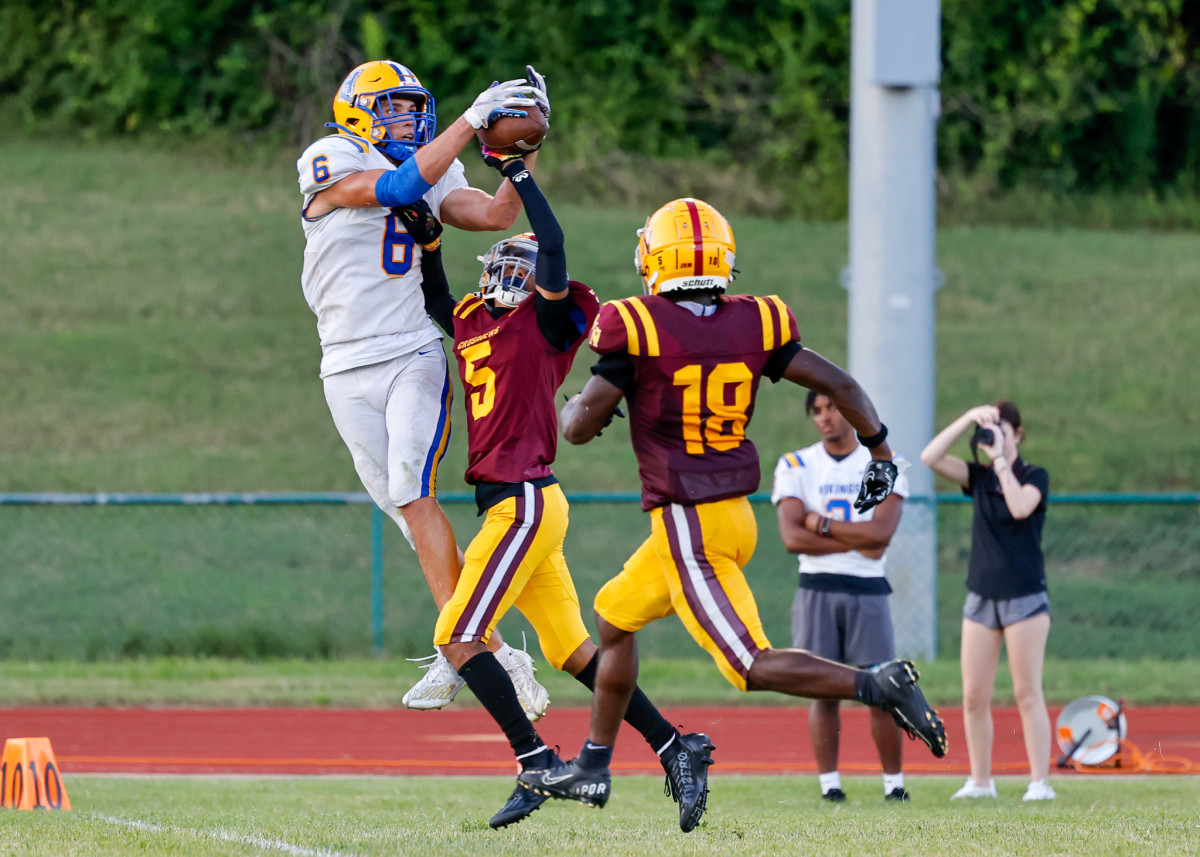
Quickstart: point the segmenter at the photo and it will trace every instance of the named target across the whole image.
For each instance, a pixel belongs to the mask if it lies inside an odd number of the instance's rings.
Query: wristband
[[[869,449],[873,449],[881,445],[887,439],[888,431],[886,425],[881,422],[881,428],[876,434],[866,437],[859,434],[857,436],[858,441],[865,447]]]
[[[830,518],[822,515],[818,523],[817,531],[820,536],[827,537],[831,537],[831,526],[832,522]]]

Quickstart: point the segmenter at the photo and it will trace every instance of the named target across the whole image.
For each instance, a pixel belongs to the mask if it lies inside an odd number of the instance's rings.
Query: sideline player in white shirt
[[[468,185],[458,155],[480,128],[503,116],[525,116],[528,108],[550,113],[544,79],[528,66],[528,79],[509,80],[486,89],[462,115],[436,137],[435,98],[407,67],[385,59],[359,65],[342,82],[333,103],[335,133],[312,143],[297,161],[306,247],[302,276],[303,294],[316,316],[322,352],[320,372],[329,409],[362,483],[376,504],[398,524],[414,550],[439,612],[454,592],[461,562],[453,531],[436,499],[437,469],[448,445],[452,389],[439,331],[425,313],[420,260],[424,249],[409,235],[395,210],[424,199],[439,220],[466,231],[510,230],[521,210],[521,200],[506,179],[494,196]],[[420,682],[403,697],[405,706],[426,709],[444,707],[464,684],[439,652]],[[530,720],[541,716],[549,699],[533,677],[532,658],[500,643],[496,655],[512,676]],[[524,159],[532,167],[535,152]]]
[[[892,494],[875,508],[860,513],[852,506],[871,456],[869,450],[861,445],[853,429],[828,396],[809,391],[805,406],[823,440],[780,457],[775,471],[772,497],[784,546],[789,552],[799,554],[800,581],[792,611],[793,645],[829,659],[862,668],[895,658],[893,630],[887,598],[892,590],[885,577],[884,553],[900,521],[902,501],[910,493],[902,464]],[[823,797],[833,802],[845,801],[838,770],[838,746],[841,729],[838,700],[816,700],[810,706],[810,731]],[[870,709],[871,732],[884,770],[884,793],[887,800],[908,801],[902,770],[901,731],[891,716],[882,710]]]

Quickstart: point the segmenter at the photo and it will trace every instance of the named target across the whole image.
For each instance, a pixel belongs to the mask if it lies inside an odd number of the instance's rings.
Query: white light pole
[[[934,295],[938,273],[934,261],[935,233],[936,124],[939,110],[940,42],[940,0],[852,0],[849,249],[849,265],[842,279],[849,292],[849,370],[867,391],[888,428],[890,447],[915,465],[908,471],[911,494],[888,553],[888,575],[895,591],[891,600],[898,652],[906,656],[932,658],[936,650],[936,512],[933,474],[919,463],[918,454],[934,433]]]

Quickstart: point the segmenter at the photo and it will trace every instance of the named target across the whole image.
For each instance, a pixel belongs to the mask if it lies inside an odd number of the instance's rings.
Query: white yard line
[[[313,849],[274,839],[236,833],[218,828],[209,828],[197,829],[165,825],[133,819],[121,818],[104,814],[93,814],[95,818],[122,827],[149,832],[180,834],[201,838],[207,838],[260,848],[266,851],[280,852],[295,857],[353,857],[347,853],[326,849]]]

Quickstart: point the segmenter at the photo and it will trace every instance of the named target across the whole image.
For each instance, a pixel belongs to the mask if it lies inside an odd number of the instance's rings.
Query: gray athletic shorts
[[[858,595],[799,588],[794,599],[792,614],[793,645],[834,661],[860,667],[871,666],[895,658],[894,637],[887,595]]]
[[[963,618],[998,630],[1044,613],[1050,614],[1050,603],[1046,591],[1012,599],[997,600],[985,598],[968,591],[962,614]]]

